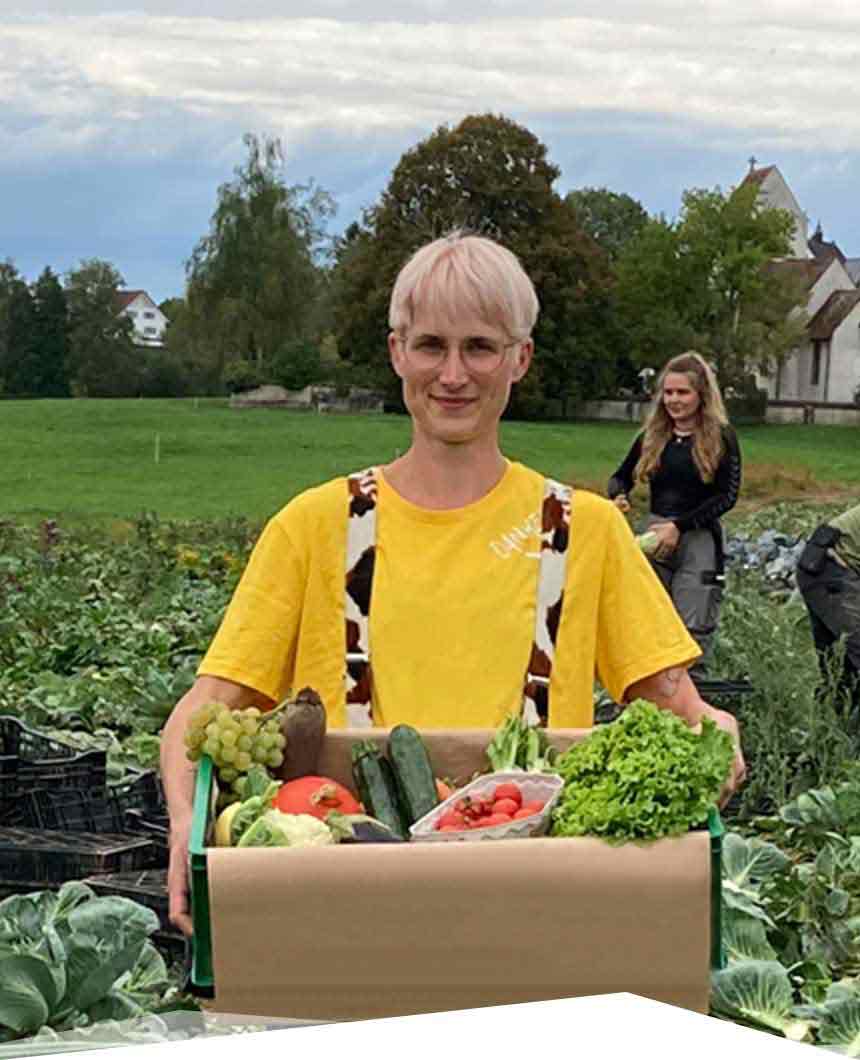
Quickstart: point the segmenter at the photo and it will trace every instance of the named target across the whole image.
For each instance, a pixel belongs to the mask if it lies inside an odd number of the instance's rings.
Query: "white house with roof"
[[[168,320],[145,290],[124,290],[117,293],[118,313],[127,315],[133,323],[135,345],[163,347]]]
[[[807,315],[806,335],[803,341],[787,358],[774,375],[761,381],[767,388],[770,400],[841,404],[854,404],[860,391],[860,259],[846,259],[835,242],[825,241],[820,224],[810,238],[808,230],[808,219],[776,165],[756,169],[753,163],[743,182],[758,184],[760,201],[765,206],[789,210],[796,218],[790,257],[771,262],[771,268],[801,278],[807,301],[801,308]]]

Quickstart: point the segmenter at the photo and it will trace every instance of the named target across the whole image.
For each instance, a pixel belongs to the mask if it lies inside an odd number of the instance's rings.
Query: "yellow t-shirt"
[[[522,704],[523,686],[534,635],[543,476],[517,463],[509,463],[499,484],[479,501],[455,510],[435,511],[419,508],[398,495],[378,472],[377,536],[369,635],[374,687],[374,723],[386,727],[405,722],[420,728],[494,728]],[[348,496],[346,479],[340,478],[298,495],[268,523],[256,546],[219,629],[197,672],[245,684],[276,701],[308,684],[321,694],[332,728],[345,725],[345,671],[344,580]],[[550,727],[583,727],[593,724],[593,682],[596,674],[616,701],[633,682],[671,666],[687,664],[700,654],[616,507],[597,495],[577,490],[573,496],[565,594],[550,688]]]

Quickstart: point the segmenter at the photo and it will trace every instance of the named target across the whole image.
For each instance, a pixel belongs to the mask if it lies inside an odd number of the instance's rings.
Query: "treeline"
[[[0,397],[151,396],[186,393],[191,381],[187,370],[170,351],[135,346],[132,319],[121,313],[117,295],[124,285],[123,278],[109,262],[89,258],[60,278],[47,266],[35,282],[27,283],[11,260],[0,264]]]
[[[247,158],[218,192],[209,228],[186,262],[185,295],[160,306],[170,320],[165,349],[134,349],[129,322],[109,311],[122,280],[107,262],[85,262],[60,284],[49,269],[29,287],[8,262],[0,276],[0,378],[5,394],[166,394],[221,393],[272,381],[293,389],[318,381],[376,386],[397,400],[398,384],[386,361],[387,303],[394,277],[408,256],[423,243],[458,227],[499,239],[519,256],[534,282],[541,302],[534,368],[513,395],[512,415],[532,417],[568,415],[583,400],[638,388],[638,373],[694,346],[715,361],[723,384],[745,388],[754,370],[769,370],[797,343],[805,321],[790,310],[802,301],[801,292],[766,263],[789,254],[793,220],[787,211],[760,209],[752,183],[729,192],[693,189],[685,192],[677,220],[650,216],[634,198],[604,189],[583,188],[562,196],[555,187],[561,173],[547,157],[547,148],[528,129],[500,115],[469,116],[454,127],[443,126],[402,155],[378,201],[336,238],[326,236],[336,205],[331,195],[313,183],[288,185],[279,140],[246,135]]]

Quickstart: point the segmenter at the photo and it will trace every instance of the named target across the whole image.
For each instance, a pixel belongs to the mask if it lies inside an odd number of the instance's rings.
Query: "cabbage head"
[[[259,846],[282,847],[332,846],[336,842],[331,831],[325,823],[317,818],[307,814],[286,814],[273,808],[260,815],[245,831],[237,843],[239,847]]]

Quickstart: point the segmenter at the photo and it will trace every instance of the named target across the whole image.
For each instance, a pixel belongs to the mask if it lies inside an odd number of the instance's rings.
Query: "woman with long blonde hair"
[[[707,657],[718,621],[722,595],[724,549],[721,517],[735,506],[741,483],[741,457],[735,432],[730,425],[715,374],[701,355],[692,350],[669,360],[658,377],[652,409],[622,464],[609,481],[608,495],[624,513],[630,510],[629,496],[636,483],[648,484],[651,510],[646,525],[657,537],[649,558],[687,628]],[[703,669],[701,659],[694,671]]]

